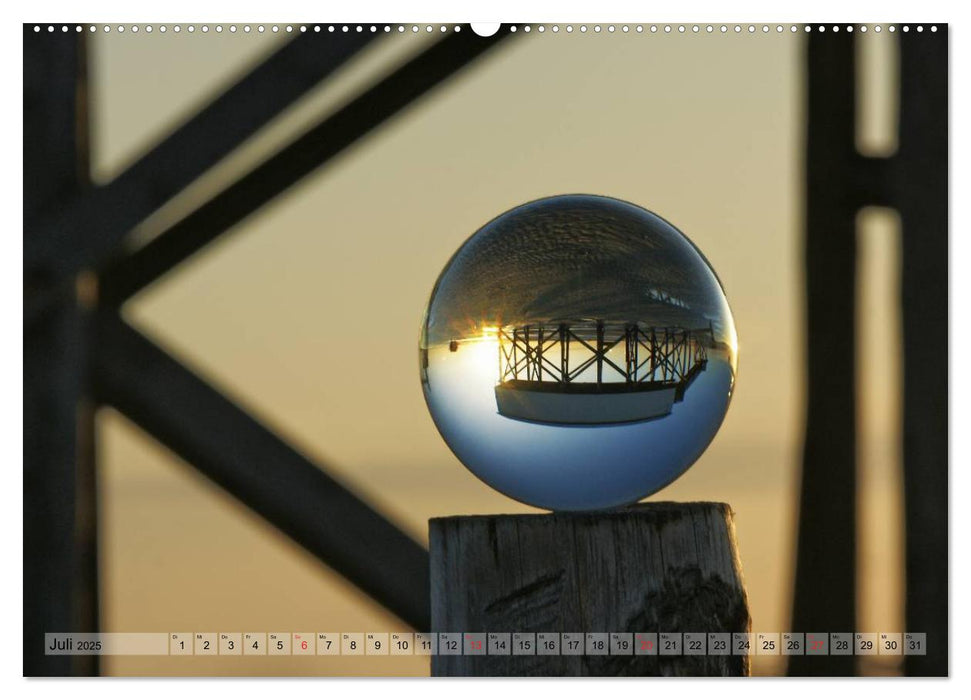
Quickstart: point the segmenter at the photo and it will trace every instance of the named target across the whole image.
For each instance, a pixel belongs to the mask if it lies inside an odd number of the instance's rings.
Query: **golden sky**
[[[438,273],[456,248],[483,223],[517,204],[546,195],[579,192],[609,195],[641,205],[671,221],[699,246],[720,276],[736,319],[740,367],[734,400],[719,435],[695,466],[653,499],[726,501],[733,506],[755,631],[787,630],[802,412],[801,233],[802,37],[788,35],[564,34],[521,37],[494,52],[292,189],[130,303],[124,311],[132,322],[308,454],[328,464],[338,478],[424,543],[428,517],[457,514],[530,511],[480,483],[448,452],[425,409],[417,373],[416,349],[422,310]],[[404,626],[224,495],[116,414],[105,410],[99,419],[102,480],[104,611],[107,631],[396,631]],[[91,42],[94,174],[107,180],[282,40],[276,36],[98,34]],[[900,631],[894,571],[900,560],[892,509],[895,502],[896,328],[888,300],[895,278],[894,221],[875,211],[863,218],[865,336],[861,460],[864,483],[864,629]],[[283,143],[427,40],[406,34],[370,48],[156,216],[137,235],[149,237],[215,188]],[[260,659],[111,659],[106,668],[114,673],[426,674],[426,660],[264,658]],[[886,90],[869,90],[863,125],[878,146]],[[877,73],[887,64],[885,46],[868,53]],[[776,670],[772,660],[757,659],[756,673]]]

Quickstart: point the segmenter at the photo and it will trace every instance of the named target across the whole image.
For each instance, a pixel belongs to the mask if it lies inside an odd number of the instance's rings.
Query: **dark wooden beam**
[[[375,35],[364,32],[341,34],[304,34],[289,42],[179,127],[141,159],[107,185],[68,200],[39,222],[35,245],[25,252],[25,266],[44,270],[53,276],[69,276],[86,267],[98,267],[115,253],[124,236],[136,225],[311,89],[371,41]]]
[[[909,675],[947,676],[948,670],[948,210],[947,25],[918,33],[912,24],[909,32],[900,32],[899,153],[888,158],[866,158],[855,152],[855,73],[852,35],[812,33],[809,37],[806,237],[808,393],[793,630],[855,630],[855,488],[855,386],[856,251],[855,215],[863,205],[896,207],[902,219],[902,268],[900,292],[903,336],[903,456],[906,551],[906,632],[927,633],[927,655],[906,655],[903,666]],[[852,671],[853,656],[823,658],[791,657],[789,668],[793,674],[837,675]]]
[[[482,38],[468,30],[451,34],[402,66],[289,144],[280,151],[134,253],[104,269],[101,292],[104,304],[119,304],[158,278],[206,245],[413,103],[424,94],[452,76],[510,34],[505,28],[492,37]]]
[[[110,312],[102,312],[97,322],[97,350],[94,368],[96,399],[117,408],[137,425],[412,627],[427,632],[430,624],[429,575],[427,551],[280,438]]]
[[[43,635],[48,632],[97,632],[97,578],[90,530],[78,531],[78,515],[94,496],[89,480],[94,465],[79,458],[87,436],[79,433],[78,408],[85,382],[85,337],[83,313],[78,305],[73,282],[49,293],[50,303],[38,315],[24,321],[23,474],[23,673],[27,676],[56,676],[97,673],[97,657],[45,656]],[[84,40],[74,35],[34,33],[32,24],[24,26],[24,255],[38,246],[38,223],[44,213],[79,193],[86,181],[87,141],[84,92]],[[24,297],[28,304],[42,290],[50,290],[47,279],[25,268]]]
[[[92,342],[91,320],[96,302],[96,281],[91,273],[78,275],[74,282],[74,299],[80,315],[83,356],[81,393],[76,408],[76,465],[75,544],[74,629],[83,632],[100,632],[100,610],[99,481],[96,441],[95,407],[91,397],[89,362]],[[76,88],[77,114],[76,137],[79,143],[78,156],[78,179],[80,196],[91,191],[90,168],[90,97],[87,58],[88,41],[82,34],[80,38],[82,59],[78,68]],[[100,676],[101,661],[99,656],[73,656],[73,674],[83,676]]]
[[[904,344],[903,351],[903,443],[906,556],[906,630],[927,633],[927,656],[906,656],[905,669],[908,675],[948,675],[948,164],[948,25],[937,25],[938,31],[899,33],[901,63],[899,208],[903,232],[901,296]]]
[[[805,222],[806,345],[806,420],[801,483],[792,631],[800,632],[852,632],[856,630],[856,408],[855,385],[856,216],[860,203],[855,194],[856,183],[854,45],[851,33],[812,33],[807,38],[807,92]],[[854,670],[854,656],[791,656],[788,668],[790,675],[851,675]]]

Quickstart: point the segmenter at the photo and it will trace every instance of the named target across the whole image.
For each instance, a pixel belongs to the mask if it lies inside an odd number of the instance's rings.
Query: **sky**
[[[423,403],[416,358],[421,314],[443,265],[470,234],[500,213],[529,200],[562,192],[616,196],[656,212],[682,230],[708,258],[725,288],[738,331],[738,376],[731,408],[711,446],[688,472],[653,498],[661,500],[716,500],[732,504],[755,631],[786,631],[789,617],[802,418],[801,173],[802,37],[788,35],[566,34],[521,37],[490,54],[249,218],[125,306],[127,319],[424,543],[430,516],[533,511],[489,488],[461,465],[442,441]],[[99,413],[104,630],[117,631],[397,631],[405,626],[225,495],[111,409]],[[93,176],[107,181],[283,40],[275,36],[155,33],[94,36],[90,43]],[[860,216],[861,264],[861,419],[861,629],[900,631],[897,442],[898,331],[892,301],[897,271],[896,220],[884,210],[869,210]],[[406,34],[377,42],[155,215],[131,237],[133,244],[149,238],[430,39]],[[249,659],[150,659],[110,658],[106,671],[123,674],[428,674],[427,660],[276,657]],[[866,37],[859,142],[868,153],[887,149],[890,38]],[[778,659],[755,658],[755,673],[777,672]],[[886,672],[883,658],[874,657],[869,672]]]

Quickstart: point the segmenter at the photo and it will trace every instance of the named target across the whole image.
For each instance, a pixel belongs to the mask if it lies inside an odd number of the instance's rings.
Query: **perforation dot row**
[[[404,33],[409,30],[413,33],[424,31],[428,34],[437,30],[441,33],[446,33],[451,28],[445,25],[436,26],[430,25],[395,25],[358,25],[234,25],[160,25],[156,26],[150,25],[114,25],[87,25],[87,29],[91,34],[96,32],[137,33],[142,30],[146,33],[158,32],[163,33],[170,31],[176,33],[186,32],[194,34],[197,30],[203,33],[215,32],[244,33],[288,33],[301,32],[358,33],[368,31],[372,33],[382,32],[387,33],[393,32]],[[46,25],[46,32],[53,33],[59,29],[63,34],[71,31],[72,27],[68,25]],[[86,26],[81,25],[73,25],[73,30],[78,33],[83,32]],[[40,25],[34,25],[33,31],[38,34],[45,29]],[[461,31],[461,25],[451,27],[456,33]]]
[[[666,33],[750,33],[782,33],[787,31],[791,33],[816,31],[822,33],[829,31],[836,33],[841,31],[852,32],[857,29],[862,33],[869,31],[880,33],[885,28],[881,25],[846,25],[842,27],[838,25],[773,25],[652,25],[575,25],[563,25],[565,33],[573,33],[575,29],[584,34],[590,29],[595,33],[607,32]],[[405,33],[434,32],[437,28],[440,33],[448,33],[449,27],[445,25],[305,25],[235,25],[200,25],[197,29],[203,33],[227,31],[231,33],[267,33],[320,32],[337,33],[364,32]],[[182,33],[183,25],[143,25],[117,25],[113,27],[109,25],[87,25],[89,33],[103,32],[132,33],[156,31]],[[562,30],[560,25],[511,25],[508,30],[513,33],[521,29],[525,34],[533,31],[558,33]],[[194,34],[197,30],[196,25],[185,25],[184,31]],[[53,33],[59,28],[54,25],[46,25],[46,32]],[[892,33],[897,31],[898,25],[887,25],[886,30]],[[912,26],[903,24],[899,29],[904,32],[911,32]],[[65,34],[72,29],[67,25],[60,25],[60,31]],[[84,25],[74,25],[73,30],[78,33],[84,31]],[[34,25],[33,32],[38,33],[43,31],[42,25]],[[913,27],[918,33],[926,30],[922,24]],[[450,28],[456,32],[461,32],[461,25],[455,25]],[[929,25],[929,31],[938,32],[937,25]]]

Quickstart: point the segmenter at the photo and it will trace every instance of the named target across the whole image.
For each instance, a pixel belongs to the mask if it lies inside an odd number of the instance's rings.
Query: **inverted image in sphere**
[[[646,209],[612,198],[588,195],[546,197],[517,207],[488,222],[459,248],[437,279],[423,320],[419,352],[421,384],[437,429],[460,461],[485,483],[515,499],[551,510],[594,510],[630,504],[660,490],[688,469],[712,441],[729,407],[737,369],[737,339],[732,315],[718,278],[700,251],[674,226]]]

